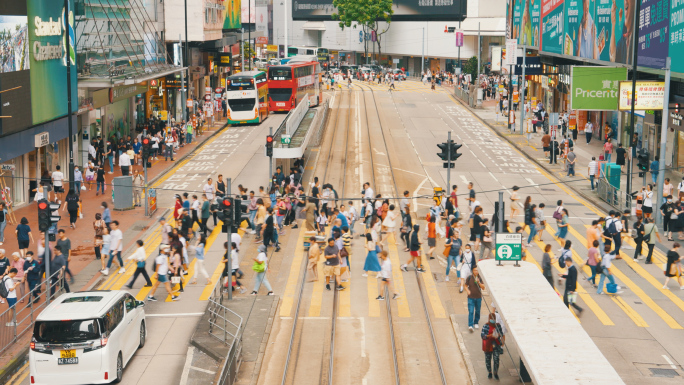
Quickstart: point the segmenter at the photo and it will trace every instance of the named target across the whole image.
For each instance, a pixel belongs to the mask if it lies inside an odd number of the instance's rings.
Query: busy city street
[[[0,4],[0,385],[151,384],[216,385],[584,384],[679,385],[684,375],[684,268],[684,131],[680,109],[684,99],[683,2],[524,0],[421,2],[398,0],[202,1],[19,0]]]

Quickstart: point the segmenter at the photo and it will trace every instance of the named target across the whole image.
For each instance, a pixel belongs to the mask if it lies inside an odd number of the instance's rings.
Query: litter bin
[[[132,177],[130,176],[113,177],[112,186],[113,191],[112,191],[114,207],[114,210],[120,211],[125,210],[130,210],[134,208],[133,201],[133,190]]]

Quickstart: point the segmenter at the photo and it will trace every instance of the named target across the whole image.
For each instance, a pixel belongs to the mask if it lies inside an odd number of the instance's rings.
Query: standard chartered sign
[[[619,86],[619,82],[627,79],[627,69],[619,67],[579,66],[572,67],[571,82],[572,93],[571,100],[571,108],[575,110],[594,110],[598,111],[613,110],[617,110],[618,104]]]
[[[65,51],[61,38],[59,44],[55,45],[48,43],[43,44],[41,41],[33,41],[33,53],[35,61],[41,61],[55,59],[61,59],[64,55]],[[63,32],[62,25],[62,18],[60,17],[55,21],[51,18],[47,21],[42,20],[38,15],[34,19],[35,28],[34,30],[35,36],[45,37],[48,36],[62,36]]]

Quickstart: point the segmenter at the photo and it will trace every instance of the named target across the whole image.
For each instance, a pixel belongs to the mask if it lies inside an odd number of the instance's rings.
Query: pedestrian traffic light
[[[640,149],[637,157],[638,159],[638,169],[641,171],[647,171],[649,167],[649,154],[647,150],[645,149]]]
[[[458,150],[462,147],[462,144],[457,144],[453,141],[449,140],[449,141],[437,145],[441,152],[436,154],[442,159],[448,163],[444,163],[444,168],[453,168],[450,162],[455,161],[463,154],[458,154]]]
[[[219,205],[219,209],[222,213],[223,218],[222,219],[224,228],[226,229],[233,226],[234,217],[234,213],[233,211],[234,207],[233,202],[233,198],[226,197],[221,199]]]
[[[55,224],[61,219],[61,216],[52,214],[60,209],[60,205],[57,203],[50,203],[47,199],[42,199],[38,201],[38,228],[40,232],[46,232]]]
[[[244,221],[249,221],[249,218],[247,206],[248,202],[242,200],[238,198],[234,198],[234,207],[233,211],[234,215],[234,220],[233,224],[235,233],[241,226]]]
[[[147,167],[151,167],[151,162],[150,164],[149,159],[151,152],[151,140],[148,138],[143,138],[142,141],[142,153],[143,165]]]
[[[272,157],[273,155],[273,143],[274,139],[272,135],[268,135],[266,139],[266,154],[268,157]]]

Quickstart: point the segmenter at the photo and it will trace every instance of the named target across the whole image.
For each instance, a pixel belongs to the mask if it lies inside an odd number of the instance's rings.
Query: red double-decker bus
[[[288,111],[295,108],[308,93],[311,107],[319,105],[322,99],[322,92],[321,88],[322,74],[319,62],[308,61],[306,62],[293,62],[283,65],[269,67],[268,72],[269,103],[268,107],[270,112],[281,111]]]

